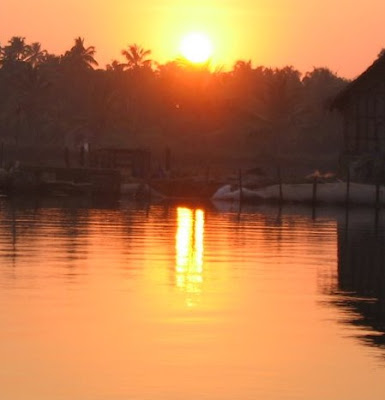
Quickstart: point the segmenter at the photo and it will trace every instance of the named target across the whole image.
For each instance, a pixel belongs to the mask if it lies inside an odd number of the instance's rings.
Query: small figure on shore
[[[80,156],[79,163],[80,161],[80,166],[83,167],[85,166],[88,158],[89,146],[90,145],[86,142],[85,142],[81,144],[80,149]]]

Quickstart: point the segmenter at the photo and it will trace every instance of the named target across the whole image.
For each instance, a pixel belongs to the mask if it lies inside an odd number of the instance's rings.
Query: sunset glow
[[[194,211],[188,208],[180,207],[177,211],[177,216],[178,228],[176,238],[176,286],[183,290],[188,294],[199,294],[203,280],[203,275],[204,223],[204,212],[198,209]],[[186,299],[188,306],[196,304],[191,296]]]
[[[180,45],[180,50],[183,56],[188,60],[194,63],[203,63],[207,61],[211,56],[213,51],[212,44],[209,38],[205,34],[201,33],[190,33],[183,38]]]
[[[181,35],[190,32],[203,32],[211,38],[215,55],[214,63],[222,65],[229,70],[238,59],[251,60],[255,64],[276,67],[291,65],[303,72],[309,71],[315,66],[325,66],[345,77],[351,78],[362,72],[382,48],[385,29],[383,22],[385,3],[377,0],[355,2],[354,7],[346,0],[338,3],[339,10],[344,10],[346,23],[342,30],[340,12],[331,12],[336,6],[331,0],[319,1],[310,4],[299,0],[270,2],[256,2],[245,0],[239,2],[214,0],[210,1],[160,2],[149,0],[132,4],[119,0],[111,4],[102,1],[92,4],[70,0],[58,4],[42,0],[35,0],[33,9],[27,1],[16,2],[5,0],[0,3],[0,13],[5,16],[0,37],[0,44],[4,45],[10,37],[17,35],[25,37],[29,42],[38,41],[51,53],[61,54],[67,51],[75,37],[82,36],[89,45],[95,46],[97,60],[101,67],[119,57],[121,50],[129,43],[140,43],[144,48],[152,50],[153,57],[157,62],[164,63],[174,59],[180,52]],[[78,17],[87,14],[87,19]]]
[[[101,1],[0,0],[0,202],[0,400],[256,400],[383,400],[385,388],[385,82],[385,0],[278,0],[274,1],[232,0]]]

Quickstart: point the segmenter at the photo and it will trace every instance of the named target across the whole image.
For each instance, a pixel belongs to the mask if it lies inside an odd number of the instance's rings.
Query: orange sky
[[[152,50],[154,60],[164,62],[173,58],[178,54],[178,45],[182,35],[192,30],[203,30],[211,36],[215,49],[214,62],[231,67],[236,59],[251,59],[255,65],[277,66],[292,65],[303,72],[311,70],[313,66],[327,66],[340,75],[351,78],[363,71],[374,59],[385,44],[385,26],[383,19],[385,12],[385,2],[381,0],[338,0],[274,0],[189,0],[185,1],[169,0],[143,0],[136,2],[125,0],[98,0],[90,1],[68,0],[64,1],[40,0],[1,0],[0,5],[1,24],[0,42],[3,46],[12,35],[25,36],[28,42],[39,41],[48,51],[59,54],[70,48],[75,37],[84,36],[86,45],[95,45],[97,52],[97,59],[102,67],[113,59],[120,58],[120,51],[129,44],[136,43]]]

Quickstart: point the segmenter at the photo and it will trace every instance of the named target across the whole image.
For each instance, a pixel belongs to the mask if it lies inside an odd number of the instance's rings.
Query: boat
[[[153,179],[147,183],[156,193],[158,193],[164,197],[171,199],[210,199],[216,192],[219,188],[223,186],[223,182],[209,181],[190,178],[164,178],[160,179]]]

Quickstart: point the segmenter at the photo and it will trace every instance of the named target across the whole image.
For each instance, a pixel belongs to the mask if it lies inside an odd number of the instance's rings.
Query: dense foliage
[[[114,61],[103,69],[97,69],[96,52],[93,46],[86,47],[82,38],[75,39],[73,47],[61,55],[50,54],[37,43],[28,44],[23,37],[13,37],[0,51],[0,141],[18,146],[31,144],[75,147],[86,140],[94,147],[106,146],[147,147],[157,152],[169,146],[173,151],[211,156],[262,157],[273,158],[311,153],[316,154],[339,153],[340,139],[339,118],[328,110],[328,103],[348,82],[325,68],[317,68],[303,75],[292,67],[274,69],[261,66],[253,67],[250,61],[237,61],[231,71],[213,70],[209,64],[194,66],[180,59],[160,65],[150,59],[151,52],[133,44],[122,51],[123,62]]]

